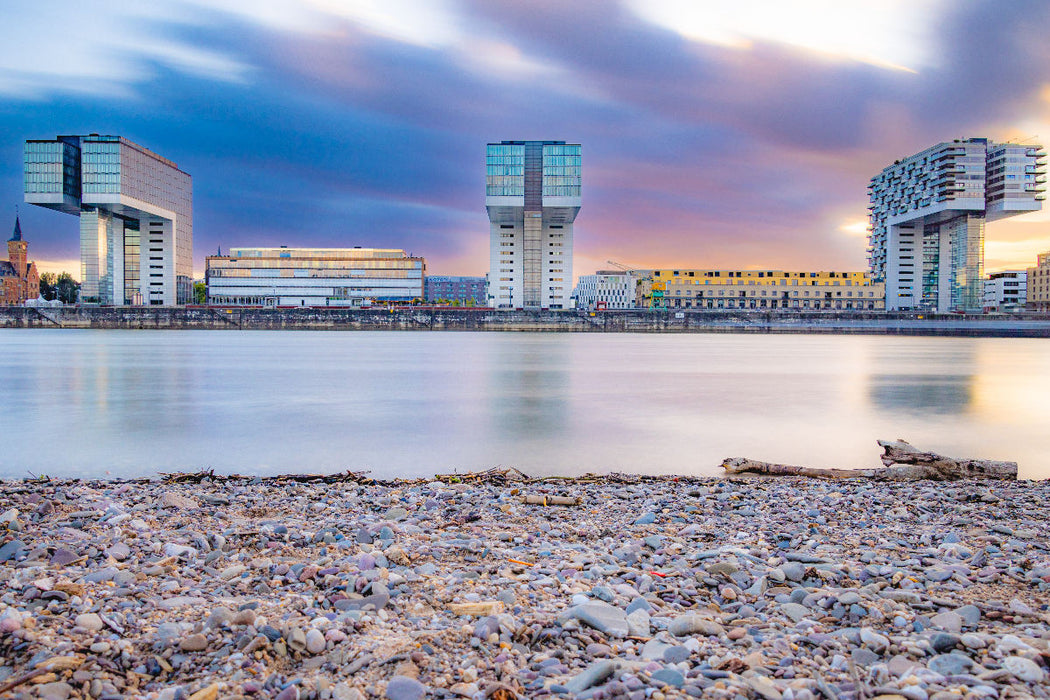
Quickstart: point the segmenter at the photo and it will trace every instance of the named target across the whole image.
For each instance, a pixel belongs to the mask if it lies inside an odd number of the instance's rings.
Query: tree
[[[50,272],[41,273],[39,280],[40,296],[46,300],[51,301],[55,299],[57,294],[56,283],[57,285],[57,278],[55,274]]]
[[[207,300],[207,287],[205,282],[194,282],[193,288],[194,298],[194,303],[201,305],[206,304]]]
[[[80,288],[80,284],[74,280],[69,272],[63,272],[57,278],[55,285],[55,296],[62,304],[72,304],[77,302]]]

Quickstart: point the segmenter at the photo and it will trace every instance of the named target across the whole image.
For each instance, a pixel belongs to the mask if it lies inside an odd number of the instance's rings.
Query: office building
[[[1050,312],[1050,251],[1037,256],[1037,263],[1035,267],[1027,269],[1027,297],[1026,310],[1041,312]]]
[[[808,272],[773,270],[684,270],[663,269],[652,272],[653,284],[663,286],[664,304],[670,309],[803,310],[831,310],[882,311],[885,307],[885,290],[881,283],[873,282],[866,272],[838,272],[830,271]]]
[[[1027,300],[1027,272],[1023,270],[1012,270],[990,274],[984,281],[984,308],[985,312],[1016,311],[1024,310]]]
[[[504,141],[488,144],[486,156],[486,208],[490,223],[490,267],[488,291],[489,305],[498,308],[526,308],[563,309],[570,308],[573,276],[572,259],[574,222],[581,205],[581,164],[580,145],[556,141]]]
[[[431,304],[444,303],[475,306],[486,306],[487,282],[485,277],[455,276],[427,276],[424,282],[424,292],[426,302]]]
[[[171,305],[188,303],[192,298],[192,180],[176,164],[122,137],[93,135],[85,136],[60,136],[54,140],[28,140],[24,150],[25,202],[80,216],[81,301],[112,305]]]
[[[985,222],[1040,209],[1045,190],[1046,154],[1041,146],[994,143],[983,137],[944,142],[894,163],[872,179],[869,186],[870,206],[870,267],[873,279],[886,285],[886,310],[911,309],[933,311],[979,312],[983,304]]]
[[[638,278],[625,271],[600,271],[590,275],[581,275],[573,294],[576,308],[589,310],[618,309],[628,309],[635,308],[635,295]]]
[[[23,238],[19,219],[16,215],[13,236],[7,241],[8,261],[0,261],[0,305],[20,305],[39,296],[39,277],[35,263],[28,260],[28,244]]]
[[[208,256],[206,263],[208,304],[238,306],[358,306],[375,301],[408,302],[423,298],[424,259],[407,255],[403,250],[360,248],[337,249],[317,248],[232,248],[227,255]]]

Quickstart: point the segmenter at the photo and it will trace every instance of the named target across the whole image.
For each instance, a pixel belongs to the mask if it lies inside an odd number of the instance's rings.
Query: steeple
[[[18,241],[22,241],[22,234],[21,232],[19,216],[16,213],[16,221],[12,238],[8,240],[12,242]]]

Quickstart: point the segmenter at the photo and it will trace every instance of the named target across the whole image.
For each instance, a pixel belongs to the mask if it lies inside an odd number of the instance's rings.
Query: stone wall
[[[1022,317],[937,315],[905,313],[877,313],[685,311],[500,311],[476,309],[359,310],[343,309],[225,309],[193,307],[74,307],[41,309],[3,306],[0,310],[0,328],[180,329],[221,330],[405,330],[593,332],[748,332],[771,333],[838,333],[1050,337],[1050,315],[1027,315]]]

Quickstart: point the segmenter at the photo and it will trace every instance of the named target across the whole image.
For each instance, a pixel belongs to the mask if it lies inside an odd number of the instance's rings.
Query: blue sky
[[[90,132],[121,134],[173,160],[194,177],[194,242],[197,273],[216,247],[270,245],[399,247],[426,258],[433,274],[485,274],[488,255],[488,225],[484,210],[484,144],[501,139],[561,139],[583,144],[584,205],[576,226],[576,273],[587,273],[610,259],[642,267],[865,268],[866,182],[891,161],[942,140],[970,136],[1050,142],[1050,5],[1039,2],[788,2],[669,0],[586,2],[456,0],[176,0],[141,3],[95,0],[79,11],[60,0],[10,1],[0,33],[0,191],[11,221],[21,197],[21,152],[24,139]],[[1036,253],[1050,248],[1050,213],[1040,213],[988,225],[987,269],[1032,265]],[[43,269],[78,272],[75,218],[22,204],[23,231]]]

